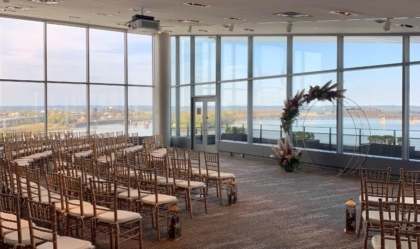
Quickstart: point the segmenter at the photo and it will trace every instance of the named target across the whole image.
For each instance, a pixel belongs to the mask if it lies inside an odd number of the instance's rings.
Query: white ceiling
[[[7,16],[29,17],[33,18],[94,25],[99,26],[123,29],[127,29],[123,24],[130,20],[133,15],[141,13],[128,9],[144,7],[149,13],[144,14],[153,16],[161,22],[162,29],[170,31],[170,35],[181,34],[187,34],[188,26],[193,24],[192,35],[231,34],[225,26],[235,25],[233,34],[287,34],[286,27],[288,21],[293,21],[293,29],[292,34],[324,34],[347,33],[382,33],[383,24],[378,24],[375,20],[393,18],[390,33],[402,33],[415,32],[420,33],[420,28],[407,28],[396,26],[396,24],[407,24],[420,27],[420,0],[281,0],[201,0],[196,3],[212,5],[206,8],[194,7],[182,4],[190,0],[57,0],[58,4],[51,4],[41,3],[45,0],[9,0],[11,3],[3,3],[4,0],[0,0],[0,8],[7,11],[0,11],[0,15]],[[292,11],[310,15],[310,17],[298,18],[279,17],[272,13],[287,12]],[[358,15],[348,17],[330,13],[330,11],[348,11]],[[197,24],[182,23],[177,21],[181,19],[190,19],[202,21]],[[230,17],[247,19],[244,21],[234,21],[226,19]],[[10,11],[12,7],[27,9]],[[243,29],[253,29],[254,32],[247,31]]]

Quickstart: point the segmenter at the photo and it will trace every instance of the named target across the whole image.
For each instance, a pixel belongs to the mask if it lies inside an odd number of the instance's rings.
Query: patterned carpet
[[[214,191],[209,193],[208,208],[208,214],[204,214],[204,208],[201,202],[193,203],[194,219],[190,219],[183,203],[179,204],[183,209],[182,239],[178,241],[165,240],[160,242],[156,241],[156,233],[151,228],[150,219],[144,219],[143,232],[144,248],[263,248],[296,249],[316,248],[325,249],[345,249],[362,248],[363,233],[359,239],[354,235],[344,234],[345,202],[350,198],[357,200],[359,193],[359,182],[357,176],[350,176],[343,178],[335,177],[336,173],[323,171],[288,173],[284,172],[273,162],[248,158],[221,156],[221,163],[222,171],[235,173],[238,184],[238,204],[234,206],[220,206]],[[122,245],[122,248],[135,248],[135,243],[129,242]]]

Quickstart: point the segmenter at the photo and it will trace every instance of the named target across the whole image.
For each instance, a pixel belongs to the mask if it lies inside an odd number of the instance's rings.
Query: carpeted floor
[[[356,235],[344,234],[345,218],[345,203],[349,198],[358,199],[359,191],[359,182],[357,176],[349,176],[342,178],[335,177],[335,173],[323,171],[290,173],[284,172],[273,162],[247,158],[221,156],[221,163],[222,171],[235,173],[238,185],[238,204],[229,207],[220,205],[214,191],[209,193],[208,208],[208,214],[204,214],[204,208],[201,202],[193,203],[194,219],[190,219],[182,201],[180,205],[183,209],[182,239],[178,241],[165,240],[160,242],[156,241],[156,233],[151,228],[150,219],[144,219],[143,229],[144,233],[143,238],[144,248],[264,248],[295,249],[313,248],[326,249],[345,249],[362,248],[363,234],[358,239]],[[129,242],[122,245],[123,249],[135,248],[135,243]],[[106,248],[103,243],[99,248]]]

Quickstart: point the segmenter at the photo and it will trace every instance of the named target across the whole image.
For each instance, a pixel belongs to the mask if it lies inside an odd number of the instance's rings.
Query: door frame
[[[191,124],[192,124],[190,128],[191,140],[191,149],[194,149],[195,143],[195,130],[194,132],[195,126],[195,121],[196,116],[195,109],[195,103],[200,101],[205,102],[214,102],[216,106],[217,104],[217,99],[216,95],[204,95],[200,96],[196,96],[191,98],[191,104],[190,102],[191,109],[190,111],[191,115]],[[215,108],[215,117],[218,115],[217,110],[217,108]],[[215,130],[216,130],[217,122],[216,123],[217,119],[218,118],[215,118]],[[214,146],[214,151],[212,150],[214,153],[216,150],[216,143]],[[204,151],[209,151],[205,149],[205,147],[209,145],[202,145],[204,146]],[[206,113],[208,109],[206,104],[206,106]],[[204,109],[204,105],[203,104],[203,109]],[[203,116],[204,114],[204,110],[203,111]]]

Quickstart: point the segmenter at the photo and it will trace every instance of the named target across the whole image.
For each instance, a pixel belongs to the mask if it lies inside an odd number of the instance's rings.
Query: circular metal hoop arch
[[[333,102],[333,106],[337,108],[336,103],[342,106],[343,114],[343,147],[349,148],[345,154],[350,154],[351,156],[348,162],[344,166],[341,172],[336,176],[341,176],[355,173],[358,169],[365,161],[370,148],[370,143],[362,144],[362,139],[371,135],[371,131],[369,121],[366,114],[360,106],[352,100],[348,98],[343,98],[343,99]],[[301,115],[303,122],[302,126],[305,126],[305,122],[311,117],[307,116],[312,109],[319,101],[317,100],[312,103],[305,111],[304,115]],[[315,150],[307,147],[304,138],[303,143],[306,152],[315,168],[317,165],[311,152],[322,150]],[[349,135],[351,137],[345,140],[344,130],[354,131],[354,133]],[[349,123],[347,124],[354,127],[349,128],[344,126],[345,121]],[[352,136],[354,139],[354,143],[350,142]],[[361,131],[368,133],[362,136]]]

